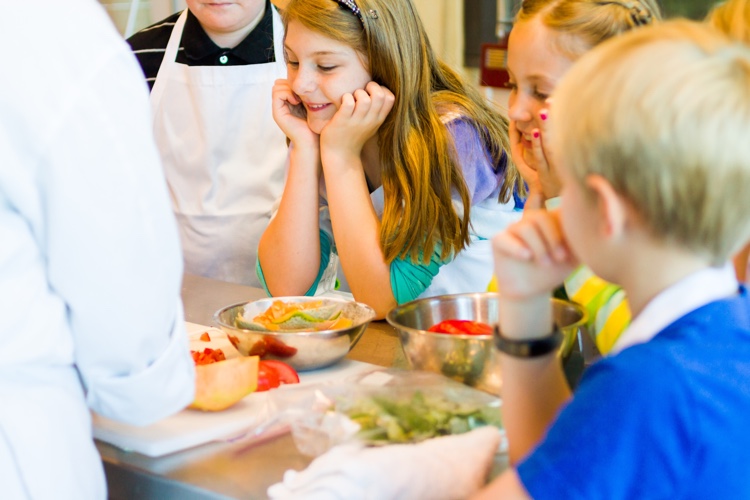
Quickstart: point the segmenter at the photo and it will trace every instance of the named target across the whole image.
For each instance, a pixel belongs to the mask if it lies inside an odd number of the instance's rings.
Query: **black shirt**
[[[235,48],[223,48],[216,45],[205,32],[196,17],[189,10],[175,62],[191,66],[232,66],[271,63],[277,61],[274,52],[272,6],[270,0],[266,0],[265,14],[258,24]],[[150,89],[152,88],[157,74],[163,59],[166,47],[175,24],[181,12],[178,12],[161,21],[141,30],[127,39],[142,68]]]

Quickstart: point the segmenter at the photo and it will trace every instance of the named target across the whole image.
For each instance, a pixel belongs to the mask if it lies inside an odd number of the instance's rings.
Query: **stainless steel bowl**
[[[369,323],[375,316],[375,311],[367,305],[345,299],[322,297],[276,297],[235,304],[222,308],[214,314],[214,321],[227,335],[230,341],[242,355],[260,355],[262,359],[277,359],[287,363],[299,371],[316,369],[331,365],[344,358],[359,339]],[[249,320],[263,312],[277,299],[289,303],[296,303],[323,300],[343,304],[342,314],[353,321],[352,326],[346,329],[313,331],[271,332],[249,330],[237,326],[237,320],[240,315]]]
[[[498,322],[498,296],[494,293],[472,293],[440,296],[416,300],[402,305],[390,311],[386,320],[397,329],[406,358],[413,369],[437,372],[476,388],[498,395],[501,387],[499,359],[491,335],[460,335],[435,333],[427,331],[429,327],[448,319],[474,320],[493,325]],[[585,327],[587,316],[585,309],[579,304],[552,298],[555,323],[564,333],[564,339],[559,351],[560,356],[566,357],[570,352],[578,336]]]

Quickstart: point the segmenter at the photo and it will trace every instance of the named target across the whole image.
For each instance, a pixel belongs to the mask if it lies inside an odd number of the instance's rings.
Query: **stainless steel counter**
[[[287,469],[303,469],[311,460],[297,451],[289,434],[251,447],[241,442],[231,443],[212,443],[162,457],[154,458],[122,450],[103,442],[97,441],[107,477],[110,499],[168,499],[241,498],[245,499],[266,498],[266,487],[279,481]],[[182,289],[186,321],[211,326],[213,313],[220,308],[229,304],[265,297],[263,290],[185,274]],[[372,322],[347,358],[384,366],[406,367],[406,362],[395,330],[384,321]]]

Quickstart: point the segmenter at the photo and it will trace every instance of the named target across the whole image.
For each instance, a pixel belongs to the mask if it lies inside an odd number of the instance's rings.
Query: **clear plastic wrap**
[[[485,425],[493,425],[501,429],[500,408],[501,402],[499,398],[434,373],[428,372],[382,369],[354,376],[331,383],[284,388],[269,395],[269,402],[279,418],[290,424],[294,440],[300,452],[310,456],[318,456],[336,445],[354,440],[366,445],[377,445],[395,443],[412,443],[443,435],[460,434]]]

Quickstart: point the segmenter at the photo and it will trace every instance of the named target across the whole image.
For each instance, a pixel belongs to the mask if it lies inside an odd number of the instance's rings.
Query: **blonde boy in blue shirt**
[[[500,292],[500,324],[496,342],[502,353],[503,413],[513,466],[481,493],[481,498],[749,498],[750,435],[745,418],[750,412],[750,300],[744,287],[739,287],[727,261],[750,235],[750,50],[703,26],[684,21],[643,28],[606,42],[579,59],[556,90],[550,138],[563,186],[560,213],[525,218],[494,239],[495,267]],[[573,398],[555,353],[560,334],[552,333],[550,293],[576,266],[579,259],[606,280],[624,287],[634,317],[612,354],[588,368]]]

